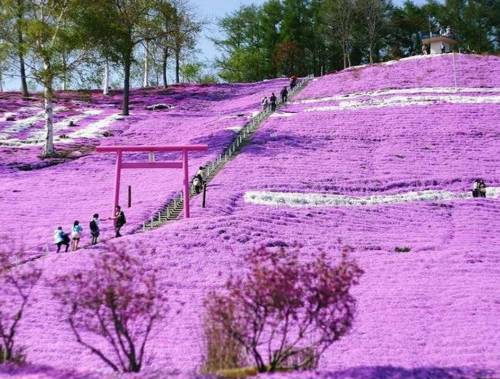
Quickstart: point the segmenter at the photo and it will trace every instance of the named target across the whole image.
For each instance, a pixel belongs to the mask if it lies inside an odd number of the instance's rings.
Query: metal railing
[[[209,162],[205,165],[203,173],[206,183],[209,183],[223,167],[240,149],[242,145],[248,142],[261,124],[274,112],[269,107],[261,111],[257,114],[239,130],[232,141],[226,149],[213,160]],[[141,229],[144,231],[156,228],[169,221],[177,219],[182,212],[183,206],[183,194],[180,192],[174,195],[160,210],[155,212],[147,221],[142,224]],[[310,75],[299,80],[294,88],[289,90],[288,98],[292,97],[303,88],[314,76]],[[192,185],[190,191],[190,198],[197,194]],[[283,104],[280,98],[276,103],[276,111]]]

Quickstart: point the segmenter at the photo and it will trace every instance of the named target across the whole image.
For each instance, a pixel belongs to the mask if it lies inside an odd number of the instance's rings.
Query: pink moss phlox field
[[[17,240],[22,240],[26,249],[46,250],[48,245],[52,246],[52,233],[60,224],[67,232],[75,219],[81,221],[88,237],[88,222],[94,212],[101,215],[104,240],[111,236],[112,222],[105,219],[110,217],[114,175],[114,156],[92,153],[93,147],[98,144],[105,145],[209,144],[209,152],[201,154],[191,154],[190,172],[193,176],[197,168],[220,154],[233,138],[236,130],[244,125],[252,114],[260,109],[260,98],[280,88],[287,81],[275,80],[253,84],[200,86],[185,85],[172,87],[166,90],[133,90],[131,100],[132,108],[130,117],[123,120],[116,120],[94,137],[77,137],[68,145],[64,139],[56,142],[56,149],[79,151],[82,157],[41,169],[36,168],[46,163],[37,158],[42,146],[28,147],[0,147],[0,183],[1,197],[0,218],[4,226],[1,232]],[[147,171],[130,170],[122,174],[121,203],[126,204],[127,186],[132,185],[133,208],[125,210],[128,222],[125,231],[135,229],[142,222],[148,219],[170,197],[182,188],[182,172],[178,170],[151,170]],[[56,107],[70,104],[74,107],[102,111],[99,115],[89,117],[77,123],[77,128],[66,126],[63,133],[77,133],[90,123],[118,113],[119,93],[107,98],[93,91],[90,103],[82,103],[78,93],[62,93]],[[145,106],[160,103],[173,104],[173,109],[165,111],[148,111]],[[131,154],[126,160],[147,160],[147,154]],[[12,127],[8,121],[1,121],[0,132]],[[12,97],[8,93],[3,101],[8,104]],[[102,137],[103,131],[108,131],[111,137]],[[171,155],[164,158],[180,159]],[[39,130],[43,123],[36,123]]]
[[[301,92],[297,99],[303,99],[318,98],[340,94],[346,94],[384,89],[394,89],[438,87],[500,87],[500,69],[499,64],[500,58],[495,56],[487,56],[456,54],[447,54],[439,57],[431,55],[406,58],[399,61],[392,61],[359,68],[355,67],[342,71],[334,75],[327,76],[314,82]]]
[[[431,104],[319,111],[305,111],[318,104],[291,104],[282,108],[259,129],[253,140],[209,183],[206,209],[201,208],[201,197],[192,200],[192,219],[170,223],[154,231],[126,236],[119,241],[155,268],[161,284],[168,292],[171,310],[164,324],[156,329],[150,342],[154,368],[193,372],[201,367],[203,355],[202,327],[203,299],[209,291],[221,288],[230,274],[245,273],[244,254],[256,246],[285,246],[297,241],[303,244],[301,259],[309,261],[322,249],[336,262],[343,244],[355,247],[353,255],[365,273],[353,293],[359,304],[352,331],[323,354],[318,372],[275,374],[278,379],[472,378],[500,376],[500,300],[498,286],[500,275],[500,206],[498,198],[427,201],[357,207],[294,207],[259,205],[244,201],[247,191],[273,191],[357,196],[395,194],[421,190],[468,191],[474,179],[483,176],[488,186],[500,187],[498,136],[500,121],[499,103],[444,103],[437,101]],[[2,198],[0,213],[4,232],[23,237],[28,245],[37,246],[49,238],[55,221],[67,226],[76,216],[85,221],[95,210],[107,217],[112,185],[113,157],[91,155],[50,168],[24,172],[5,168],[1,176]],[[45,272],[20,328],[19,341],[27,347],[28,359],[35,365],[49,364],[57,370],[106,373],[106,369],[96,358],[78,346],[50,294],[51,278],[90,264],[93,254],[100,254],[99,246],[72,254],[48,254],[36,262]],[[117,121],[111,143],[209,142],[219,140],[220,148],[231,139],[224,128],[243,125],[234,113],[239,112],[230,100],[214,101],[213,108],[192,113],[187,109],[193,98],[188,92],[174,104],[184,110],[148,113],[142,109],[128,121]],[[316,79],[298,95],[303,100],[382,89],[454,87],[454,75],[450,74],[451,54],[356,69],[358,78],[350,70]],[[130,225],[139,223],[181,186],[178,172],[125,173],[124,184],[133,183],[134,207],[126,210]],[[458,88],[499,88],[500,58],[456,55]],[[245,114],[258,109],[258,97],[280,84],[269,82],[249,87],[256,95],[238,97],[236,89],[232,90]],[[211,149],[208,154],[193,158],[193,168],[216,155]],[[428,82],[424,81],[430,66],[434,70]]]

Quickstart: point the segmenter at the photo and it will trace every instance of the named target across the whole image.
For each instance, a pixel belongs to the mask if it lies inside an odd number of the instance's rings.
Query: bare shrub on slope
[[[215,301],[210,301],[206,303],[206,310],[203,327],[204,335],[204,347],[205,353],[202,371],[206,373],[213,373],[223,369],[233,369],[241,367],[245,365],[246,361],[243,348],[239,342],[226,333],[223,323],[219,322],[218,318],[218,303]],[[234,320],[230,319],[226,322],[232,324]],[[233,317],[228,312],[227,317]]]
[[[7,249],[0,249],[0,286],[1,290],[0,299],[0,364],[5,362],[24,363],[25,357],[23,348],[16,345],[16,335],[25,310],[28,304],[33,289],[40,278],[41,272],[33,263],[28,261],[29,257],[22,249],[12,248]]]
[[[325,253],[320,253],[316,259],[307,263],[299,262],[300,247],[274,249],[263,247],[254,250],[245,257],[249,265],[249,272],[243,277],[231,277],[226,284],[223,293],[211,293],[206,302],[208,317],[214,325],[224,331],[230,341],[239,345],[254,362],[259,372],[272,371],[279,369],[309,369],[316,366],[320,357],[326,349],[348,332],[352,325],[356,308],[356,301],[350,292],[351,287],[357,284],[363,272],[356,262],[348,258],[348,249],[344,249],[341,261],[335,266],[331,264]]]
[[[154,325],[163,318],[168,309],[167,299],[158,286],[155,272],[147,268],[143,261],[128,255],[124,249],[116,246],[108,246],[105,252],[95,257],[92,269],[78,271],[55,278],[54,297],[61,302],[69,324],[79,344],[90,350],[115,371],[120,372],[139,372],[143,366],[147,343]]]

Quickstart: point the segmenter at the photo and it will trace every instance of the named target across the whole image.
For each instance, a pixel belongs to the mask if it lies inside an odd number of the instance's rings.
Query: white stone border
[[[387,96],[392,95],[407,95],[430,94],[448,94],[452,95],[462,93],[494,94],[500,94],[500,88],[496,87],[488,87],[490,88],[478,87],[424,87],[420,88],[385,89],[351,93],[319,98],[313,98],[294,101],[290,103],[295,105],[300,104],[307,104],[325,102],[329,102],[347,100],[362,97]]]
[[[350,196],[313,193],[295,193],[264,191],[249,191],[244,194],[244,201],[248,203],[271,206],[304,207],[347,207],[384,205],[424,201],[448,201],[469,199],[473,199],[471,192],[464,192],[458,193],[442,190],[424,190],[422,191],[415,191],[397,194],[362,196],[358,197]],[[487,187],[487,198],[496,198],[500,197],[500,187]]]
[[[422,95],[420,96],[393,96],[382,98],[371,98],[364,100],[346,100],[340,101],[335,105],[321,106],[306,108],[302,111],[307,112],[315,112],[336,111],[365,109],[391,107],[418,106],[429,105],[437,103],[444,104],[500,104],[500,95],[484,96],[472,96],[450,95]]]

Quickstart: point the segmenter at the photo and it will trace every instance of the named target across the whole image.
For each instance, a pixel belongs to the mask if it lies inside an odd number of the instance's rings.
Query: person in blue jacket
[[[72,228],[71,237],[71,243],[72,251],[76,251],[78,248],[79,243],[83,229],[78,220],[75,220]]]

